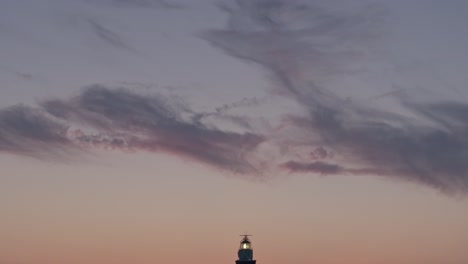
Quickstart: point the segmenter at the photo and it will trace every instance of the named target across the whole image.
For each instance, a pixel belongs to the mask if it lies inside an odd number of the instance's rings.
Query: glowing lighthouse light
[[[244,238],[241,243],[241,249],[251,249],[251,244],[249,240],[247,239],[249,238]]]

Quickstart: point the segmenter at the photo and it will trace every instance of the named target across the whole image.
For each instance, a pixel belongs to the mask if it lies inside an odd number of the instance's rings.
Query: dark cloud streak
[[[119,7],[127,7],[148,8],[164,8],[169,9],[180,8],[181,6],[177,4],[168,1],[162,0],[84,0],[91,3],[97,3],[109,5]]]
[[[30,156],[42,159],[51,158],[60,158],[60,155],[66,154],[70,154],[78,150],[67,137],[67,133],[68,127],[58,122],[42,110],[20,105],[15,106],[0,110],[0,151],[14,154]]]
[[[81,94],[68,100],[47,100],[40,104],[41,108],[33,108],[25,106],[16,106],[0,110],[0,151],[44,159],[62,159],[71,158],[75,155],[85,154],[94,149],[119,150],[130,153],[140,151],[168,153],[200,162],[222,169],[243,174],[248,173],[253,174],[260,173],[250,161],[250,156],[265,139],[260,135],[249,133],[241,133],[229,132],[205,125],[201,122],[193,123],[189,117],[186,121],[180,113],[187,106],[180,108],[169,99],[158,95],[141,95],[125,89],[112,89],[99,85],[94,85],[83,90]]]
[[[88,19],[88,21],[93,30],[97,36],[109,44],[117,48],[129,50],[132,50],[131,46],[124,41],[123,38],[116,33],[102,25],[102,24],[93,19]]]
[[[265,139],[261,136],[250,133],[241,133],[228,132],[206,126],[200,122],[194,123],[181,117],[176,106],[171,105],[170,101],[160,96],[144,96],[130,92],[124,89],[109,89],[103,86],[96,85],[86,89],[81,95],[68,101],[54,100],[44,102],[42,106],[51,114],[68,122],[72,122],[98,130],[100,133],[92,135],[87,134],[80,130],[73,134],[75,141],[83,145],[114,149],[120,149],[131,152],[141,150],[170,153],[200,161],[221,168],[241,173],[253,173],[257,170],[249,163],[248,155]]]

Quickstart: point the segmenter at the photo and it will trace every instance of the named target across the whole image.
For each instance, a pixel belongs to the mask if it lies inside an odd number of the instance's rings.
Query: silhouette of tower
[[[236,264],[256,264],[256,260],[253,260],[253,252],[251,242],[248,237],[249,235],[243,235],[243,238],[240,243],[240,247],[238,251],[238,260],[236,260]]]

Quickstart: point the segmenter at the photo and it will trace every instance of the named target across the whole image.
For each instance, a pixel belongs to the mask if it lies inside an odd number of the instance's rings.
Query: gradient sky
[[[73,264],[234,263],[242,233],[251,233],[257,264],[295,263],[300,264],[468,264],[468,33],[468,2],[464,0],[331,0],[327,1],[299,0],[0,0],[0,264]]]

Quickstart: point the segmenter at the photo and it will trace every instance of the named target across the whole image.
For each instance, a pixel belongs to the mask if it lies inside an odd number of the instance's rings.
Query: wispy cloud
[[[96,35],[103,40],[109,44],[115,47],[123,49],[132,50],[131,46],[125,41],[124,40],[120,35],[106,27],[105,26],[94,19],[88,19],[89,24]]]
[[[200,122],[194,123],[188,118],[183,118],[181,114],[189,114],[166,98],[155,95],[142,95],[123,89],[109,89],[103,86],[95,85],[85,89],[81,95],[68,100],[51,100],[43,102],[40,108],[32,108],[24,106],[14,106],[0,111],[0,151],[42,158],[50,158],[54,154],[76,154],[76,152],[91,150],[95,148],[108,149],[116,149],[128,152],[144,151],[169,153],[202,162],[220,168],[239,173],[257,173],[256,168],[249,162],[249,156],[264,139],[260,134],[227,132],[212,126],[205,125]]]
[[[178,4],[169,1],[161,0],[83,0],[92,3],[94,3],[110,5],[118,7],[129,7],[150,8],[178,8],[182,7]]]
[[[444,102],[432,104],[416,103],[402,93],[392,94],[399,102],[399,107],[410,113],[412,118],[389,110],[384,111],[353,101],[348,101],[331,87],[324,84],[324,80],[351,72],[365,52],[378,38],[378,34],[382,21],[378,19],[382,14],[381,9],[372,6],[362,7],[359,11],[343,13],[331,8],[327,9],[317,1],[256,0],[251,1],[238,0],[233,4],[224,5],[223,9],[231,14],[227,29],[206,31],[203,37],[232,56],[262,65],[273,74],[284,94],[301,104],[306,112],[304,117],[286,117],[288,124],[310,136],[308,146],[312,153],[318,146],[331,150],[337,155],[320,160],[303,158],[296,159],[295,151],[305,147],[292,138],[287,139],[290,160],[279,166],[293,172],[308,172],[325,175],[338,174],[370,174],[401,178],[431,186],[447,192],[468,192],[468,119],[468,104],[451,102]]]

